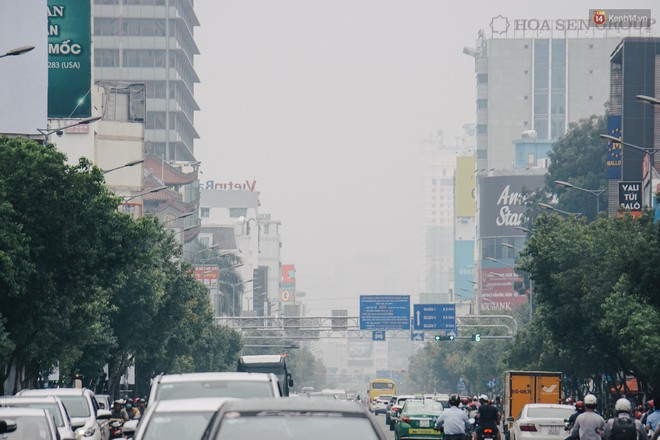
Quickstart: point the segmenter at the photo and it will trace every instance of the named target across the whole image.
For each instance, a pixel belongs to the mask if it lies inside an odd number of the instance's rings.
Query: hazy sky
[[[307,291],[305,300],[314,315],[329,314],[329,308],[343,306],[357,312],[359,293],[406,294],[418,293],[421,256],[421,183],[420,142],[435,130],[444,129],[446,141],[453,143],[464,123],[475,123],[475,90],[474,59],[461,53],[464,46],[474,47],[479,28],[489,31],[490,19],[499,14],[511,18],[587,18],[590,8],[649,8],[657,19],[660,15],[657,0],[580,1],[570,0],[541,1],[349,0],[195,0],[195,10],[201,24],[194,35],[201,52],[194,62],[201,81],[194,90],[200,108],[194,121],[201,137],[195,144],[195,156],[203,162],[201,180],[232,181],[257,180],[262,212],[282,221],[282,261],[297,266],[297,289]],[[348,267],[363,267],[363,277],[337,276],[339,266],[349,275]]]

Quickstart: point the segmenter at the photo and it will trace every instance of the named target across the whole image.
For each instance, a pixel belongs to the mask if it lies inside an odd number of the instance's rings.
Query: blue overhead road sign
[[[455,319],[455,304],[415,304],[413,312],[413,328],[416,330],[440,330],[455,331],[456,326]]]
[[[367,330],[382,331],[389,330],[410,330],[410,295],[360,295],[360,330]]]
[[[384,331],[373,331],[372,334],[372,340],[375,341],[385,341],[386,339],[386,332]]]
[[[411,333],[411,340],[413,341],[417,341],[422,342],[425,340],[424,337],[424,331],[422,330],[412,330]]]

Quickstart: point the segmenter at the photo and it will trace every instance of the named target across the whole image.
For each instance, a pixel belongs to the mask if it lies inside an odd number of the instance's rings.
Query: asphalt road
[[[382,430],[385,434],[387,436],[388,440],[394,440],[395,436],[394,435],[394,431],[390,431],[389,427],[385,422],[385,416],[384,414],[380,414],[376,416],[376,417],[378,421],[378,425]]]

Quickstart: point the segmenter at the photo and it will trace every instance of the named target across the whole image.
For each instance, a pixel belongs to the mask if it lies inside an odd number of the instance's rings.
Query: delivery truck
[[[509,371],[505,373],[504,384],[503,414],[504,426],[504,430],[508,437],[508,431],[512,424],[510,418],[517,419],[524,405],[530,403],[549,403],[556,404],[561,402],[562,398],[562,372],[530,371]]]

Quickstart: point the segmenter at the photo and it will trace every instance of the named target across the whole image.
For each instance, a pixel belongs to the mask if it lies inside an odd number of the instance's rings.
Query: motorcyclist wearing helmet
[[[648,438],[646,430],[640,421],[634,418],[631,414],[631,405],[630,401],[624,398],[617,399],[615,406],[616,418],[627,418],[634,421],[637,432],[637,440],[647,440]],[[606,423],[604,437],[605,440],[610,440],[612,436],[612,431],[614,424],[614,418],[610,418]]]
[[[435,430],[444,430],[444,438],[448,440],[467,440],[467,436],[466,433],[469,428],[469,422],[465,411],[458,408],[461,402],[458,394],[452,394],[449,398],[449,409],[443,411],[438,418],[434,427]]]
[[[123,401],[119,400],[115,400],[113,403],[113,407],[112,409],[110,418],[113,419],[120,419],[124,421],[125,421],[129,420],[129,416],[125,409],[123,407]]]
[[[131,420],[135,419],[140,417],[140,413],[138,409],[134,407],[134,399],[130,398],[126,400],[125,409],[128,415],[128,419]]]
[[[591,394],[587,394],[584,398],[585,411],[576,418],[575,423],[571,431],[571,438],[578,438],[581,440],[601,440],[605,425],[604,419],[598,414],[595,411],[597,404],[597,398]]]
[[[140,416],[142,416],[146,410],[146,400],[143,398],[139,398],[138,401],[137,408],[140,414]]]
[[[575,410],[576,410],[569,418],[567,422],[567,427],[566,425],[565,430],[572,430],[573,427],[575,423],[576,418],[585,411],[584,401],[577,401],[575,404]]]
[[[482,394],[479,397],[479,402],[480,404],[475,418],[476,420],[476,428],[473,435],[473,440],[478,440],[485,428],[491,428],[496,436],[498,440],[502,439],[498,428],[501,418],[501,413],[496,407],[488,403],[489,401],[488,396]]]

